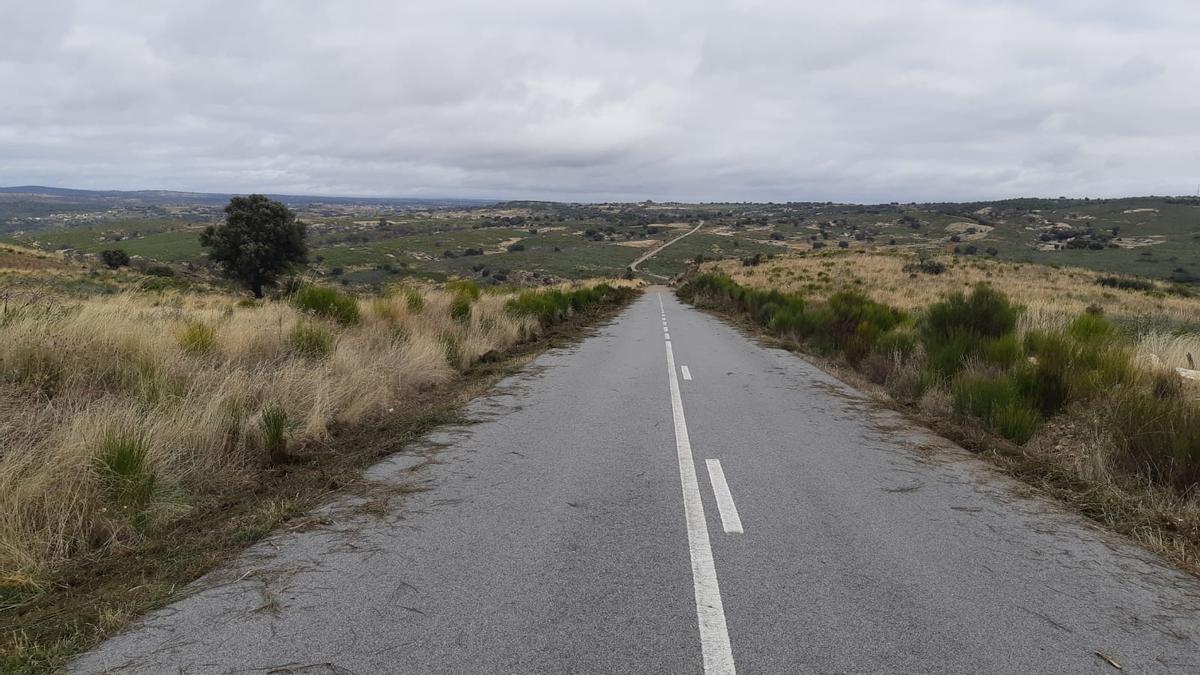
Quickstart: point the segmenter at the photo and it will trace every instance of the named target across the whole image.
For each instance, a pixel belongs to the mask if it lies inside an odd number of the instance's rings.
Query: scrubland
[[[728,262],[707,265],[681,285],[679,295],[695,303],[742,316],[796,349],[826,357],[832,366],[969,447],[984,451],[1020,477],[1074,504],[1085,513],[1165,553],[1194,570],[1200,562],[1200,385],[1178,371],[1200,356],[1200,300],[1185,289],[1081,270],[896,254],[851,253],[781,257],[754,266]]]
[[[451,282],[440,288],[405,287],[377,297],[358,299],[328,287],[304,287],[289,298],[253,302],[222,294],[152,293],[129,292],[82,298],[23,298],[0,309],[0,553],[0,609],[22,608],[44,591],[62,590],[59,570],[78,563],[112,560],[159,538],[204,537],[195,513],[234,508],[242,502],[271,501],[269,482],[289,472],[320,471],[318,450],[329,450],[338,432],[420,414],[481,363],[497,362],[518,345],[532,343],[558,323],[623,303],[633,294],[632,285],[584,283],[545,289],[483,292],[471,282]]]

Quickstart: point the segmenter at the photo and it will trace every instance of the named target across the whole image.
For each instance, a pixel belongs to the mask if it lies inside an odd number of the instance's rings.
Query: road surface
[[[602,673],[1007,672],[1088,673],[1139,672],[1200,672],[1200,582],[1040,498],[1023,497],[1020,488],[969,455],[891,415],[796,356],[758,345],[722,322],[655,288],[577,346],[550,351],[468,408],[475,423],[433,434],[418,454],[394,456],[367,473],[382,491],[405,481],[428,489],[391,502],[350,495],[252,548],[239,561],[199,582],[189,597],[154,613],[73,664],[75,672]]]
[[[630,269],[634,272],[638,272],[638,266],[656,255],[668,247],[682,239],[695,233],[703,226],[704,222],[701,220],[694,228],[668,241],[662,245],[644,254],[630,264]],[[649,272],[641,271],[640,273],[666,281],[667,277]]]

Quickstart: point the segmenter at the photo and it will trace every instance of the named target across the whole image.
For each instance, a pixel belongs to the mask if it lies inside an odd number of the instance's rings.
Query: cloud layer
[[[564,199],[811,200],[953,200],[1028,195],[1192,194],[1200,180],[1200,7],[1190,0],[1059,0],[888,0],[715,2],[662,0],[586,2],[511,0],[506,2],[251,0],[200,2],[165,0],[115,3],[0,0],[7,30],[0,42],[0,185],[35,183],[97,188]]]

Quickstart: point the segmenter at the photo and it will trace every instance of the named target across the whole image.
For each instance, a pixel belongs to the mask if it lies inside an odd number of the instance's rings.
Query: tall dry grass
[[[918,311],[956,291],[968,292],[981,281],[1002,290],[1025,308],[1017,328],[1022,335],[1032,330],[1060,331],[1090,307],[1100,307],[1106,315],[1129,327],[1135,340],[1139,363],[1188,368],[1187,353],[1200,364],[1200,298],[1163,293],[1154,294],[1098,285],[1099,278],[1113,276],[1091,270],[948,256],[937,258],[946,265],[945,273],[934,275],[917,272],[911,267],[919,261],[917,254],[906,252],[825,252],[818,254],[777,257],[750,268],[735,260],[707,264],[703,268],[722,272],[743,286],[795,293],[821,301],[837,291],[849,289],[864,292],[874,300],[908,311]]]
[[[92,298],[48,309],[8,315],[0,325],[0,514],[0,573],[35,575],[68,558],[118,543],[186,512],[196,496],[250,487],[283,444],[293,448],[325,439],[334,425],[350,425],[417,401],[425,391],[444,384],[490,352],[505,350],[543,330],[535,317],[516,317],[504,307],[513,294],[482,294],[452,316],[452,306],[462,292],[404,289],[391,295],[359,301],[360,321],[348,326],[307,314],[280,300],[251,305],[225,296],[125,295]]]

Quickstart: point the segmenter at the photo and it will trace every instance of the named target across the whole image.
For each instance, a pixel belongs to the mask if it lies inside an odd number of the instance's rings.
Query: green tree
[[[280,275],[307,261],[306,228],[285,205],[261,195],[256,194],[243,197],[233,197],[225,210],[225,223],[206,227],[200,236],[200,245],[206,249],[209,258],[220,265],[226,275],[243,283],[251,290],[256,298],[262,298],[264,286],[272,285]]]
[[[112,249],[102,251],[100,255],[102,262],[111,269],[116,269],[123,266],[128,266],[130,262],[130,256],[122,249]]]

